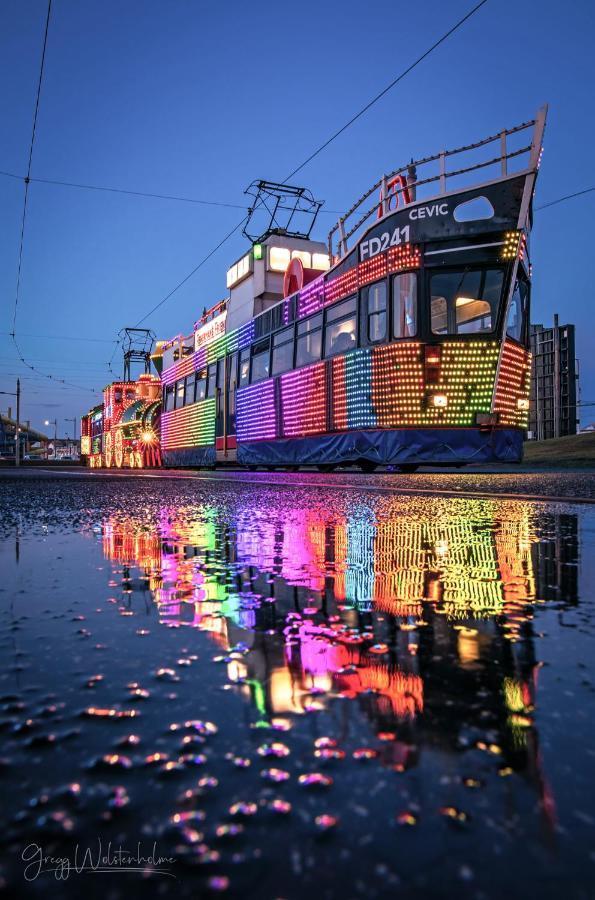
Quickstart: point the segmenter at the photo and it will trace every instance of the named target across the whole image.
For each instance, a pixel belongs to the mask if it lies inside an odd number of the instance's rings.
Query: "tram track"
[[[302,474],[297,476],[288,473],[276,478],[271,478],[269,473],[246,473],[239,470],[209,473],[197,471],[165,470],[122,470],[56,469],[38,467],[17,472],[7,469],[0,469],[0,478],[24,476],[24,480],[33,479],[37,476],[44,478],[99,478],[105,480],[121,479],[178,480],[191,480],[205,483],[247,485],[254,487],[314,490],[318,489],[363,492],[373,492],[378,494],[476,499],[514,500],[537,503],[595,505],[595,496],[571,494],[553,494],[508,490],[475,490],[467,488],[450,488],[437,485],[416,487],[410,484],[381,484],[366,480],[376,476],[361,476],[361,482],[357,477],[346,480],[312,473],[313,479],[309,480]],[[513,473],[487,473],[485,478],[505,476]],[[395,479],[421,477],[396,475]],[[595,473],[587,472],[582,476],[592,477]],[[578,473],[554,473],[561,476]],[[535,472],[522,474],[538,475],[543,473]]]

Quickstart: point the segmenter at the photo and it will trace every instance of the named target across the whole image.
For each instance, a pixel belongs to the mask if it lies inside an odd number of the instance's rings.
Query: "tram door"
[[[235,418],[237,378],[237,352],[218,361],[217,372],[216,413],[216,457],[218,462],[235,462],[236,456]]]
[[[227,436],[233,436],[233,447],[235,450],[236,420],[235,422],[236,402],[237,376],[238,353],[236,352],[227,358],[227,382],[226,386],[227,392]],[[228,441],[228,449],[230,445]]]

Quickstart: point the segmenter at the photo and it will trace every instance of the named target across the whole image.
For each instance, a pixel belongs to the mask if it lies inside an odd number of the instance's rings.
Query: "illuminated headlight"
[[[446,408],[448,404],[448,397],[444,394],[438,393],[432,395],[431,401],[433,406],[437,408]]]
[[[517,401],[517,408],[520,410],[524,411],[528,411],[529,409],[529,400],[524,398],[519,398]]]

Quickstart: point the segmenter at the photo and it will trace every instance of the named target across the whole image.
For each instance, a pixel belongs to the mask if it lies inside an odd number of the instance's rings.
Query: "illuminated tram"
[[[94,468],[134,468],[157,467],[161,465],[161,456],[159,442],[159,419],[161,407],[161,391],[158,377],[148,373],[140,375],[136,381],[119,381],[109,384],[103,391],[103,402],[81,417],[81,455],[86,464]]]
[[[310,239],[310,232],[280,227],[276,206],[267,230],[252,237],[252,246],[227,272],[228,297],[204,313],[191,332],[160,343],[153,357],[162,381],[161,448],[164,466],[196,466],[235,462],[250,467],[291,467],[314,465],[324,470],[356,463],[366,472],[385,464],[410,472],[422,464],[458,466],[473,462],[520,461],[528,420],[530,361],[528,334],[531,267],[528,242],[546,112],[545,107],[530,121],[467,146],[413,162],[383,177],[337,222],[325,244]],[[259,182],[257,188],[272,191],[270,182]]]

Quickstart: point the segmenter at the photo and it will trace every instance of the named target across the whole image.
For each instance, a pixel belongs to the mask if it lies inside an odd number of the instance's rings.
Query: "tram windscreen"
[[[431,330],[436,335],[454,334],[489,333],[495,329],[502,292],[504,273],[502,269],[487,268],[440,271],[431,276]]]

